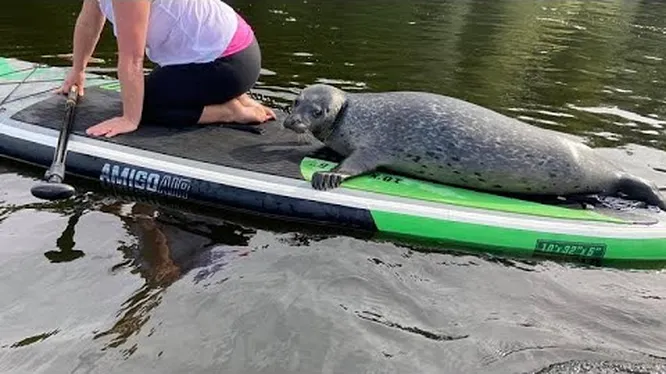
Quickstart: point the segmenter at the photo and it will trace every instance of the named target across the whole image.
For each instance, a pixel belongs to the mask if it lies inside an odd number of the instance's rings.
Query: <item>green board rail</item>
[[[610,261],[647,261],[666,260],[666,233],[660,237],[634,237],[602,236],[595,233],[595,225],[617,225],[618,230],[638,226],[631,222],[592,211],[550,205],[448,186],[380,172],[376,172],[344,181],[340,187],[418,200],[444,204],[454,207],[471,208],[489,216],[498,215],[500,224],[494,225],[466,222],[459,220],[429,217],[392,211],[371,209],[370,213],[379,232],[393,236],[429,243],[444,243],[482,251],[499,252],[520,256],[565,259],[594,264],[600,264]],[[308,182],[315,171],[329,171],[336,166],[335,162],[306,157],[301,163],[301,173]],[[539,223],[532,230],[501,225],[501,216],[508,214],[521,216]],[[557,225],[557,219],[590,226],[589,233],[584,235],[558,232],[552,227]]]

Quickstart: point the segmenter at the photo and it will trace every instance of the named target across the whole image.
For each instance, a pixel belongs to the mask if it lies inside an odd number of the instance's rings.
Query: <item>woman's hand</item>
[[[104,136],[108,138],[115,136],[119,134],[133,132],[138,128],[138,124],[124,117],[114,117],[91,127],[86,130],[86,134],[94,136]]]
[[[85,72],[82,70],[79,71],[75,69],[71,69],[64,81],[62,86],[55,93],[62,94],[68,94],[72,86],[75,85],[78,87],[78,96],[84,96]]]

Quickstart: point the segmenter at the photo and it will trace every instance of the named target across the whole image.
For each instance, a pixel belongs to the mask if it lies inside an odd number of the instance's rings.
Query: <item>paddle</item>
[[[32,195],[38,198],[49,200],[54,200],[67,199],[74,195],[75,191],[74,187],[67,184],[62,183],[65,176],[65,161],[68,141],[75,115],[75,110],[78,99],[78,87],[74,85],[70,89],[65,106],[66,106],[65,116],[63,122],[60,132],[52,163],[49,169],[45,173],[44,180],[31,188]]]

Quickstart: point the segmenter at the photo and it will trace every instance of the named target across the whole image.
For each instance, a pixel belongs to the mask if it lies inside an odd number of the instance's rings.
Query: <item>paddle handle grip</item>
[[[67,98],[66,106],[71,107],[77,104],[78,99],[78,94],[79,90],[77,85],[72,85],[70,88]]]

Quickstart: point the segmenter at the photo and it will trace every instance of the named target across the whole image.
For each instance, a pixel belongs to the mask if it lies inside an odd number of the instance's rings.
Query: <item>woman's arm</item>
[[[74,31],[73,42],[73,48],[72,67],[61,87],[55,93],[68,94],[70,88],[74,85],[78,86],[79,95],[84,95],[85,69],[92,54],[99,40],[100,35],[104,25],[105,18],[99,7],[97,0],[84,0],[82,7],[77,19]]]
[[[114,15],[117,32],[117,40],[119,56],[118,65],[118,75],[121,85],[121,93],[123,105],[123,118],[138,126],[142,113],[144,90],[144,84],[143,67],[151,0],[113,0]]]
[[[105,22],[105,18],[99,7],[97,0],[84,0],[82,7],[76,22],[73,41],[73,70],[77,72],[81,72],[85,70],[89,60],[93,53],[98,41]]]

